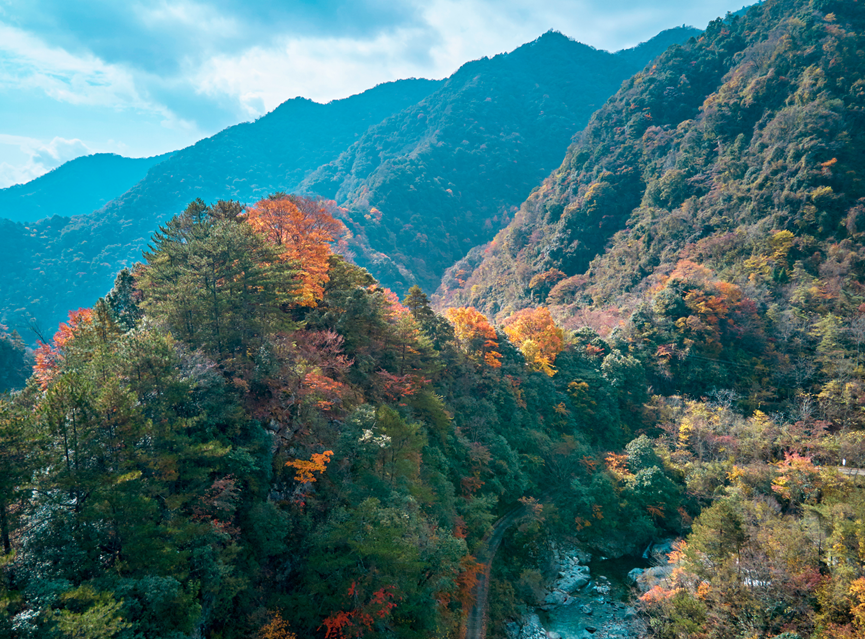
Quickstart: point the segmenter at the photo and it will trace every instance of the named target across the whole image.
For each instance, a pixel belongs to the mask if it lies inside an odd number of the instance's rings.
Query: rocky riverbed
[[[671,569],[667,564],[667,556],[672,548],[671,541],[649,548],[643,557],[626,557],[615,559],[594,557],[582,549],[560,545],[555,548],[553,561],[558,575],[550,583],[542,605],[519,622],[510,622],[505,628],[509,639],[621,639],[645,636],[646,627],[631,604],[635,591],[644,592],[666,577]]]

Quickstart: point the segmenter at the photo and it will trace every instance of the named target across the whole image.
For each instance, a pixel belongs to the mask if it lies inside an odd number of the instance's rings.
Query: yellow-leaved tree
[[[510,316],[503,324],[503,330],[510,340],[520,349],[527,361],[532,367],[545,373],[549,376],[553,376],[557,370],[553,365],[557,356],[564,348],[564,334],[562,329],[556,325],[549,311],[546,307],[524,309]]]
[[[472,307],[462,307],[458,308],[448,308],[444,314],[453,326],[456,339],[465,352],[471,357],[482,362],[492,368],[501,368],[501,355],[497,350],[499,346],[495,330],[484,315]]]

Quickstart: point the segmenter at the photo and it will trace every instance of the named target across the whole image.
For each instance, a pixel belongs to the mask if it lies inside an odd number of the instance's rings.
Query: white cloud
[[[42,175],[66,162],[81,156],[94,153],[94,150],[79,139],[66,139],[57,137],[46,143],[36,139],[20,136],[0,134],[0,145],[9,145],[16,146],[24,155],[30,157],[26,161],[16,166],[5,162],[0,165],[0,188],[5,188],[11,185],[25,183]]]
[[[468,60],[512,50],[552,28],[589,45],[614,50],[638,44],[665,28],[686,23],[699,26],[737,6],[743,0],[668,0],[549,0],[540,4],[531,0],[322,0],[309,3],[246,3],[241,0],[167,0],[105,4],[88,0],[35,0],[6,5],[0,0],[0,91],[33,94],[62,105],[93,108],[94,129],[105,110],[128,113],[128,130],[133,131],[143,115],[172,139],[185,141],[211,134],[231,123],[261,115],[293,96],[302,96],[323,102],[357,93],[383,82],[409,77],[445,78]],[[0,158],[0,185],[32,179],[63,154],[63,143],[20,144],[27,154]],[[124,141],[116,129],[102,139],[69,126],[51,131],[71,141],[80,136],[99,149],[120,148],[106,138]],[[0,125],[1,132],[17,135],[14,119]],[[129,154],[141,154],[132,143]]]
[[[0,88],[15,90],[36,89],[53,100],[74,105],[96,106],[147,112],[161,116],[168,126],[187,128],[195,125],[180,120],[168,107],[148,99],[139,89],[136,73],[118,65],[107,64],[91,54],[74,55],[62,49],[50,46],[39,39],[18,29],[0,23]]]
[[[369,40],[358,40],[347,38],[287,38],[274,48],[254,48],[238,56],[217,56],[209,60],[198,70],[195,83],[200,93],[217,99],[223,96],[231,96],[240,102],[247,117],[255,117],[273,109],[287,99],[300,96],[321,102],[325,102],[361,92],[382,82],[419,75],[418,64],[412,59],[418,39],[428,40],[430,36],[425,31],[413,28],[402,28]],[[432,71],[432,75],[448,75],[428,66],[424,71]]]
[[[373,38],[361,39],[355,37],[287,36],[270,45],[255,46],[244,51],[213,56],[191,71],[198,93],[212,98],[238,100],[246,117],[254,117],[272,109],[285,100],[298,95],[323,102],[348,96],[383,82],[408,77],[442,78],[448,76],[467,61],[512,50],[551,29],[556,29],[581,42],[613,51],[633,46],[652,37],[662,30],[686,23],[699,26],[735,7],[738,0],[711,0],[685,8],[674,3],[659,4],[653,0],[553,0],[540,4],[523,0],[431,0],[424,5],[419,22],[384,30]]]

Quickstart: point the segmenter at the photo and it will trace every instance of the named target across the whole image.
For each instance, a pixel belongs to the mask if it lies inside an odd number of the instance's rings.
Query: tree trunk
[[[0,496],[0,537],[2,537],[2,541],[4,554],[8,555],[11,551],[11,546],[9,528],[7,514],[7,506],[4,498]]]

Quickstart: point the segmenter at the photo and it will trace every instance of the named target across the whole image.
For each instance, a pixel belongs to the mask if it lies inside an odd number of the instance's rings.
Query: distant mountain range
[[[0,248],[8,265],[0,286],[0,322],[20,327],[31,317],[47,328],[64,318],[69,309],[89,305],[109,289],[116,271],[137,261],[155,229],[193,199],[236,199],[249,204],[275,191],[300,192],[334,198],[344,209],[345,220],[353,235],[349,245],[356,262],[368,267],[384,284],[402,292],[414,282],[434,291],[445,269],[505,226],[526,196],[560,161],[573,137],[620,84],[666,48],[700,34],[696,29],[679,28],[666,31],[641,46],[614,54],[587,47],[553,31],[511,53],[467,63],[446,81],[407,80],[381,85],[356,96],[322,105],[303,99],[290,100],[257,121],[234,126],[146,168],[146,175],[101,208],[98,216],[59,217],[72,209],[47,204],[40,210],[55,215],[26,226],[0,219]],[[54,198],[35,183],[8,190],[3,210],[26,210],[18,203],[33,197],[62,202],[62,186]],[[94,191],[91,201],[99,206],[106,195]],[[77,178],[82,186],[99,176]]]
[[[150,168],[166,160],[171,154],[133,159],[106,152],[77,158],[27,183],[0,189],[0,218],[18,222],[29,223],[57,215],[71,217],[90,214],[131,188],[145,177]]]
[[[465,64],[441,88],[418,103],[372,127],[336,160],[319,168],[302,183],[302,190],[332,198],[348,209],[347,221],[354,234],[355,259],[386,285],[402,292],[414,283],[435,291],[445,270],[475,245],[488,241],[510,219],[519,203],[559,164],[574,134],[583,128],[591,115],[623,82],[672,44],[683,42],[699,31],[680,28],[666,31],[641,46],[614,54],[590,48],[553,31],[510,53]]]

